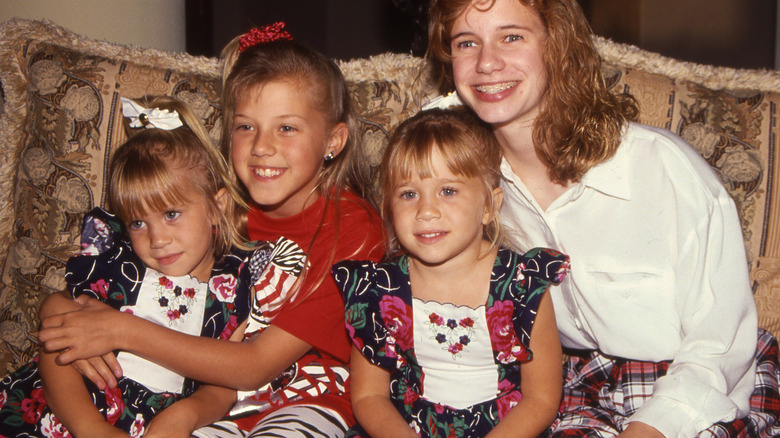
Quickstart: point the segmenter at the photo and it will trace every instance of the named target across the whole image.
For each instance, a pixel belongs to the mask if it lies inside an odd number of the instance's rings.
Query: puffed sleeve
[[[389,272],[376,263],[367,261],[345,261],[334,264],[332,273],[344,299],[346,326],[353,343],[370,362],[389,371],[396,370],[397,347],[406,347],[406,328],[411,329],[411,321],[403,300],[389,293],[391,289]]]
[[[549,284],[557,285],[563,280],[570,268],[570,261],[568,256],[555,250],[542,248],[534,248],[518,258],[516,264],[516,269],[513,280],[512,295],[515,302],[515,314],[513,320],[516,331],[519,335],[521,343],[527,348],[529,347],[531,329],[542,297]]]
[[[142,264],[123,237],[122,225],[119,218],[97,207],[85,216],[81,240],[81,252],[67,261],[65,278],[68,288],[74,298],[82,295],[86,295],[106,303],[115,308],[134,304],[135,295],[133,291],[139,286],[143,273]]]

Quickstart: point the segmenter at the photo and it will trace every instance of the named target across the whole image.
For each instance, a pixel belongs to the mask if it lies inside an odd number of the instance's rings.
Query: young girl
[[[350,346],[344,327],[343,303],[335,283],[328,273],[333,262],[348,258],[380,259],[384,248],[382,224],[372,207],[358,196],[368,184],[361,169],[350,102],[344,79],[336,65],[321,54],[291,41],[279,24],[253,30],[230,44],[223,53],[228,61],[223,97],[226,130],[223,141],[235,174],[253,202],[248,225],[250,238],[259,240],[287,238],[284,262],[268,265],[266,281],[254,297],[244,343],[211,343],[208,356],[191,354],[203,339],[167,336],[138,318],[111,318],[113,337],[90,333],[90,338],[63,335],[73,327],[96,319],[70,314],[46,320],[42,334],[48,349],[71,348],[60,355],[61,360],[98,356],[114,349],[128,350],[196,379],[219,385],[207,387],[158,416],[151,430],[181,434],[222,418],[237,400],[235,388],[243,390],[233,413],[236,418],[197,432],[201,436],[239,436],[256,433],[275,433],[281,436],[341,436],[353,420],[349,399],[348,368]],[[144,333],[142,338],[127,333]],[[156,343],[143,342],[152,337]]]
[[[780,435],[777,342],[767,331],[759,331],[739,219],[732,199],[709,164],[688,144],[667,130],[636,124],[638,109],[631,96],[610,93],[601,74],[601,63],[587,22],[576,0],[431,0],[428,57],[445,92],[455,89],[466,105],[494,130],[504,156],[500,168],[505,199],[501,214],[502,224],[523,229],[521,247],[548,246],[565,252],[572,258],[572,272],[552,295],[561,342],[571,349],[567,358],[561,415],[550,430],[556,436],[684,437],[773,436]]]
[[[496,215],[503,199],[498,174],[499,150],[489,129],[466,111],[436,109],[423,112],[401,124],[393,134],[382,165],[383,213],[391,239],[392,252],[399,255],[386,263],[348,261],[337,263],[332,272],[345,298],[348,330],[352,337],[353,406],[359,425],[352,434],[368,436],[479,437],[505,434],[536,438],[555,418],[561,391],[561,351],[547,284],[560,282],[568,267],[568,257],[554,251],[537,249],[521,255],[500,247],[501,237]]]
[[[150,103],[152,110],[130,101],[123,101],[124,113],[133,117],[130,126],[143,128],[116,150],[110,165],[109,202],[117,217],[97,209],[85,218],[81,255],[68,260],[66,277],[72,297],[91,296],[115,308],[183,333],[226,340],[248,315],[249,287],[252,273],[248,267],[250,260],[267,260],[269,250],[265,247],[252,252],[236,249],[243,240],[235,218],[241,214],[239,189],[230,180],[227,165],[194,114],[187,107],[169,98],[160,98]],[[194,381],[128,353],[120,353],[117,359],[125,373],[115,387],[102,390],[86,380],[70,365],[62,366],[54,363],[54,354],[43,348],[38,359],[2,381],[3,406],[0,410],[0,434],[11,436],[66,436],[67,431],[76,436],[140,436],[153,416],[174,402],[192,393],[197,388]],[[75,303],[57,294],[48,298],[42,307],[41,316],[73,309]]]

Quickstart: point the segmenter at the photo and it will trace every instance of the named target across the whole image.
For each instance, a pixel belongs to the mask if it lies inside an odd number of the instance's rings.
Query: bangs
[[[174,177],[177,173],[186,174],[188,170],[179,165],[170,166],[162,160],[152,162],[140,162],[128,163],[116,176],[110,199],[111,208],[124,220],[131,220],[131,218],[140,216],[151,211],[161,211],[179,205],[192,202],[191,195],[192,186],[188,191],[183,177]],[[189,191],[190,196],[186,196]]]
[[[389,160],[387,168],[389,180],[393,186],[398,186],[404,181],[411,179],[415,170],[417,178],[424,179],[434,176],[434,170],[432,160],[434,152],[438,152],[446,167],[452,174],[471,178],[472,177],[481,177],[480,158],[475,155],[483,148],[468,141],[474,138],[456,130],[421,130],[412,133],[403,142],[398,144]],[[440,145],[448,145],[446,152]]]

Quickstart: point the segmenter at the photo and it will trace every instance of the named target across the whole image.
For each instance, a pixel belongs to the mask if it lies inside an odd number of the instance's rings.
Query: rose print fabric
[[[355,345],[370,362],[391,372],[390,397],[396,408],[415,431],[422,437],[481,437],[488,433],[522,397],[520,390],[520,364],[533,357],[529,347],[530,334],[541,297],[549,283],[560,283],[569,268],[569,257],[553,250],[535,249],[521,255],[506,249],[499,249],[490,280],[490,293],[482,311],[472,317],[450,318],[435,313],[428,315],[428,324],[422,331],[437,330],[434,339],[439,339],[450,355],[448,361],[470,349],[472,324],[480,320],[486,328],[490,344],[489,354],[496,370],[495,395],[492,399],[459,409],[445,403],[435,403],[427,400],[424,383],[427,377],[418,358],[428,353],[416,350],[414,339],[414,308],[408,270],[408,257],[404,255],[387,263],[344,261],[333,266],[333,275],[345,299],[347,329]],[[461,379],[449,383],[466,392],[470,386]],[[367,436],[357,425],[347,436]]]
[[[73,296],[87,295],[120,310],[138,314],[159,324],[195,335],[224,339],[228,339],[240,322],[248,318],[250,290],[253,276],[250,260],[262,258],[271,250],[264,244],[253,251],[235,250],[215,263],[208,286],[191,277],[172,278],[146,268],[122,237],[120,223],[116,217],[97,208],[86,217],[82,237],[82,254],[68,261],[66,279]],[[147,423],[164,408],[196,391],[198,384],[190,379],[180,378],[176,390],[156,391],[128,377],[136,374],[132,367],[157,366],[150,363],[139,365],[137,361],[122,362],[125,373],[114,390],[101,391],[85,378],[85,383],[95,405],[111,424],[135,436],[141,436]],[[71,436],[53,414],[45,401],[36,359],[0,381],[0,436],[59,437]]]

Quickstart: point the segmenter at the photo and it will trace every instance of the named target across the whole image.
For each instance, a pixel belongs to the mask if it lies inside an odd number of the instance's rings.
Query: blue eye
[[[513,34],[505,37],[505,41],[510,42],[524,40],[524,37],[520,35]]]
[[[165,216],[166,220],[174,220],[178,218],[180,216],[181,212],[174,210],[170,210],[165,212]]]
[[[443,187],[440,192],[442,196],[451,197],[449,196],[454,196],[457,192],[457,190],[453,188],[449,187]]]
[[[296,128],[289,125],[284,125],[280,127],[280,130],[287,133],[296,131]]]
[[[406,190],[401,193],[399,197],[404,200],[410,200],[416,198],[417,196],[416,192],[410,190]]]
[[[144,222],[139,220],[133,220],[128,222],[127,226],[129,230],[137,230],[143,228],[144,224]]]

